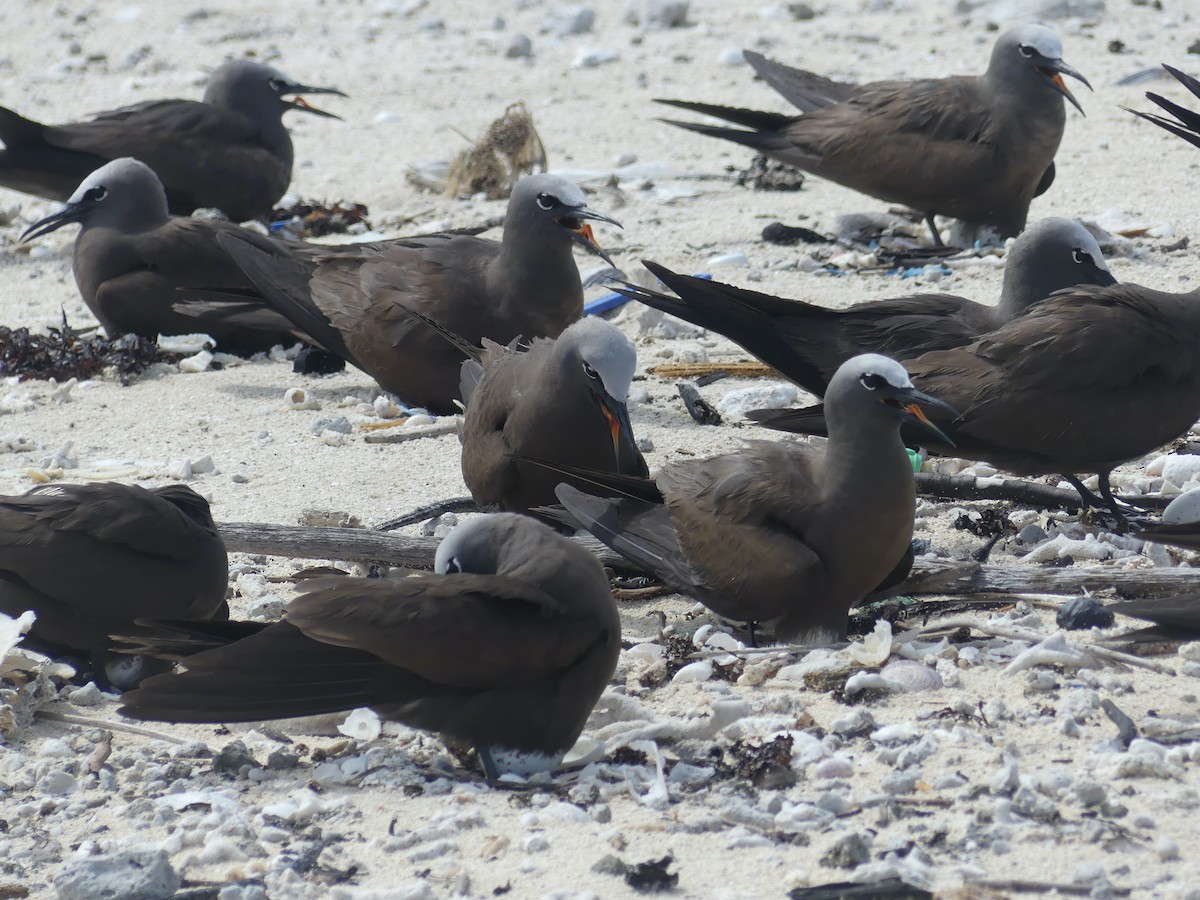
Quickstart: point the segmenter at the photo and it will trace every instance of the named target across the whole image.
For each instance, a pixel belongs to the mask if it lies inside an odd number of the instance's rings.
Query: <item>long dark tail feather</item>
[[[242,236],[223,233],[217,236],[218,242],[259,290],[267,303],[296,326],[315,343],[351,362],[354,358],[343,337],[313,303],[307,289],[308,272],[304,264],[290,255],[286,248],[265,243],[260,246],[253,235]],[[295,286],[304,284],[303,290]],[[290,281],[292,288],[285,287]]]
[[[311,639],[289,623],[278,623],[231,644],[185,659],[181,670],[147,679],[138,689],[122,696],[121,714],[132,718],[181,722],[235,722],[314,715],[385,703],[399,703],[447,691],[397,667],[388,665],[363,650],[334,646]]]
[[[1161,598],[1143,598],[1121,601],[1107,605],[1113,612],[1154,623],[1155,627],[1120,636],[1117,640],[1143,640],[1193,639],[1200,634],[1200,597],[1194,596]]]
[[[10,149],[21,147],[43,145],[46,126],[33,120],[28,119],[9,109],[0,106],[0,140]]]
[[[125,654],[147,655],[159,659],[178,660],[227,645],[255,634],[268,627],[270,623],[242,621],[188,621],[140,619],[135,622],[142,630],[134,634],[110,635],[114,641],[120,642],[113,650]]]
[[[796,409],[765,409],[749,411],[746,415],[748,419],[766,428],[793,433],[827,436],[828,432],[823,403],[815,406]]]
[[[1150,526],[1137,533],[1136,537],[1152,542],[1170,544],[1187,548],[1200,549],[1200,523],[1192,524],[1167,525],[1162,524]]]
[[[699,582],[682,549],[668,510],[661,504],[632,499],[598,497],[561,483],[556,489],[556,495],[568,512],[596,538],[640,567],[681,592],[694,593]]]
[[[524,462],[550,470],[579,482],[593,485],[602,489],[609,493],[614,493],[627,498],[660,505],[663,501],[663,495],[653,480],[644,477],[604,472],[570,466],[534,457],[517,454],[516,458]]]
[[[793,105],[804,112],[811,112],[834,105],[848,99],[858,92],[859,86],[835,81],[824,76],[787,66],[769,59],[753,51],[744,51],[744,57],[759,76]]]
[[[710,116],[749,128],[765,131],[774,131],[786,127],[795,117],[782,114],[696,102],[664,99],[656,99],[654,102]],[[686,123],[682,123],[672,120],[663,120],[682,127],[691,127]]]
[[[1170,65],[1164,64],[1163,67],[1195,96],[1200,97],[1200,79],[1193,77]]]
[[[478,361],[482,358],[482,348],[477,345],[473,345],[463,337],[429,317],[417,311],[407,307],[403,307],[403,312],[411,317],[415,318],[432,330],[457,349],[467,358]]]
[[[660,119],[665,123],[708,136],[729,140],[765,153],[778,150],[779,139],[773,132],[749,131],[680,121],[668,119]]]

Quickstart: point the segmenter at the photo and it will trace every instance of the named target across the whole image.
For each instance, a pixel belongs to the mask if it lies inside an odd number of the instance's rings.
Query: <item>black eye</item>
[[[99,186],[88,190],[85,194],[85,198],[91,201],[98,202],[104,200],[107,195],[107,187]]]
[[[876,373],[865,373],[860,380],[861,384],[867,389],[872,391],[885,386],[889,383],[883,376]]]
[[[1091,255],[1077,248],[1073,250],[1073,261],[1078,264],[1092,263],[1093,259]]]
[[[588,362],[584,361],[582,365],[586,376],[591,379],[598,380],[599,376],[597,372]]]
[[[546,193],[538,193],[536,200],[539,208],[548,211],[553,209],[560,202],[554,197]]]
[[[1020,55],[1025,58],[1032,58],[1035,54],[1034,48],[1028,45],[1023,44],[1018,47]]]
[[[461,566],[457,558],[453,557],[446,562],[445,570],[445,574],[454,574],[463,572]]]
[[[288,86],[286,82],[280,79],[273,78],[268,81],[268,85],[271,89],[273,91],[280,94],[285,93]]]

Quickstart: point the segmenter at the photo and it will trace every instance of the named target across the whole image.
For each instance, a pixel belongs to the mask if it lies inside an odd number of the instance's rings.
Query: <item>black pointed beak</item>
[[[1039,71],[1082,115],[1087,116],[1082,107],[1063,81],[1062,75],[1067,75],[1078,80],[1090,89],[1094,90],[1085,77],[1072,67],[1061,60],[1047,60],[1046,64],[1037,66]]]
[[[557,217],[556,221],[570,233],[573,241],[589,252],[601,258],[611,266],[615,266],[613,260],[597,243],[591,228],[587,221],[588,219],[605,222],[621,228],[621,224],[614,219],[584,206],[570,208],[570,214]]]
[[[609,430],[613,446],[618,473],[647,475],[645,463],[636,446],[626,404],[619,401],[602,391],[593,390],[593,397]]]
[[[902,421],[930,434],[940,442],[952,447],[955,443],[926,416],[924,409],[938,410],[955,419],[960,414],[950,405],[913,387],[906,388],[891,388],[886,390],[881,400]]]
[[[1113,276],[1109,270],[1092,262],[1087,267],[1092,283],[1101,286],[1111,286],[1117,284],[1118,280]]]
[[[321,94],[348,97],[348,95],[336,88],[305,85],[290,82],[280,87],[279,92],[280,96],[306,94]],[[290,108],[309,113],[319,116],[341,120],[341,117],[333,113],[312,106],[299,96],[284,104]]]
[[[22,243],[55,231],[64,226],[81,220],[94,204],[85,199],[74,203],[69,203],[61,210],[44,218],[33,224],[23,232],[20,239]]]

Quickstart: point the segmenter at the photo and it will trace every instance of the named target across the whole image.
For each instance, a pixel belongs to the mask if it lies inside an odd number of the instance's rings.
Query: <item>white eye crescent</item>
[[[1035,49],[1028,45],[1023,44],[1018,47],[1020,55],[1025,58],[1032,58],[1035,54]]]
[[[536,201],[539,207],[540,208],[547,211],[553,209],[558,202],[557,199],[546,193],[539,193],[537,196]]]

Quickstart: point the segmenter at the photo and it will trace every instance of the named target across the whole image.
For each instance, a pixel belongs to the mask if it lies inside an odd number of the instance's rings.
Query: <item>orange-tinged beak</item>
[[[622,428],[622,424],[619,418],[610,409],[607,403],[601,400],[599,404],[600,410],[609,428],[615,454],[620,457],[620,439]]]

